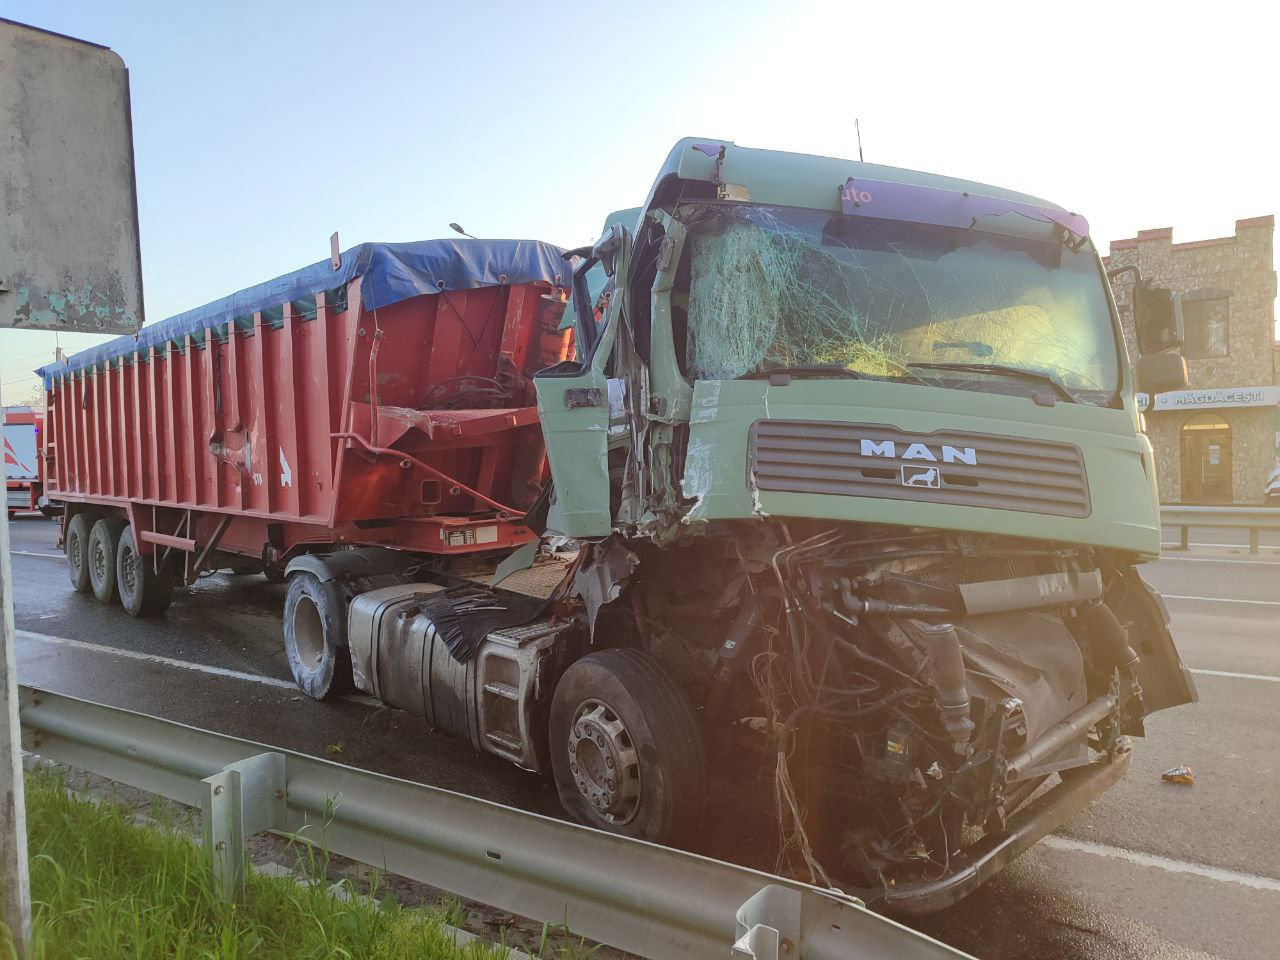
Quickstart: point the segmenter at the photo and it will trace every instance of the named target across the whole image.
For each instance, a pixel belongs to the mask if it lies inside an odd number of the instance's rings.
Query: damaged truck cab
[[[579,251],[569,312],[578,354],[534,378],[552,482],[532,525],[583,544],[565,595],[581,598],[583,639],[561,665],[545,728],[547,756],[566,808],[585,823],[669,843],[688,836],[713,801],[708,779],[747,770],[776,808],[779,868],[905,911],[935,910],[961,897],[1122,777],[1146,714],[1196,700],[1193,684],[1174,647],[1163,603],[1137,571],[1159,552],[1158,502],[1151,447],[1139,428],[1133,380],[1106,275],[1083,218],[1038,199],[988,186],[899,169],[690,139],[675,145],[643,207],[612,216],[599,243]],[[1147,391],[1178,387],[1177,299],[1139,283],[1140,343],[1161,342],[1136,370]]]

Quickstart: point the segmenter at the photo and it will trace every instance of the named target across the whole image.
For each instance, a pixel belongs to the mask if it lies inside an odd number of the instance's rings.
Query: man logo
[[[901,465],[901,484],[906,487],[923,487],[933,489],[940,489],[940,470],[936,467],[928,467],[909,465]]]

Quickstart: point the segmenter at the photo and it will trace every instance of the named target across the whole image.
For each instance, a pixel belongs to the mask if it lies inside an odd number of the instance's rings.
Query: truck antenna
[[[863,151],[860,130],[859,118],[855,118],[855,130],[857,138],[859,161],[863,163]]]

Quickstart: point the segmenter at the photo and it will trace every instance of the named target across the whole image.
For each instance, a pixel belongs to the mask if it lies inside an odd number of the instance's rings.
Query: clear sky
[[[853,118],[860,117],[866,159],[984,181],[1039,195],[1087,215],[1100,246],[1148,227],[1174,226],[1176,241],[1231,234],[1236,219],[1280,211],[1280,154],[1274,36],[1262,3],[972,3],[670,2],[603,4],[536,2],[235,2],[0,0],[0,15],[107,45],[130,66],[146,309],[151,322],[327,256],[329,234],[338,229],[343,244],[444,237],[452,220],[481,237],[531,237],[571,246],[593,240],[607,211],[641,202],[672,142],[686,134],[731,140],[746,145],[856,158]],[[52,355],[52,334],[0,331],[0,388],[7,403],[27,397],[37,382],[28,371]],[[63,335],[63,348],[80,350],[98,338]]]

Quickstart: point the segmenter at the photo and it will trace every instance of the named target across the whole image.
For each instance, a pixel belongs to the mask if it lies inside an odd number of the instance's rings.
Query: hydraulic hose
[[[950,623],[922,624],[916,626],[926,639],[938,702],[944,721],[944,726],[951,738],[958,753],[963,753],[975,727],[970,715],[970,698],[965,682],[965,670],[959,638],[954,626]]]
[[[1078,606],[1077,613],[1090,637],[1094,639],[1098,651],[1108,668],[1117,668],[1124,672],[1132,672],[1140,660],[1129,642],[1127,632],[1118,620],[1111,608],[1100,600]]]

